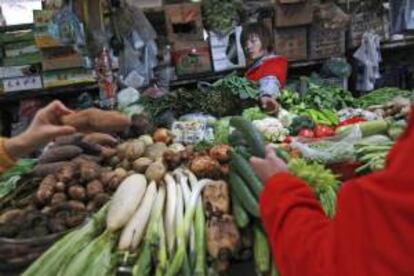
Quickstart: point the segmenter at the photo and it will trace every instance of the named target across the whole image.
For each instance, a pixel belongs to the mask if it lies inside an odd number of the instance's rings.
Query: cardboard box
[[[288,28],[278,29],[274,30],[274,42],[275,52],[280,55],[287,57],[290,61],[297,60],[306,60],[308,56],[307,51],[307,27],[292,27]]]
[[[71,69],[56,71],[43,72],[42,74],[44,86],[46,88],[64,86],[83,83],[92,83],[96,82],[95,78],[91,72],[85,69],[81,68],[77,68],[75,69]]]
[[[246,60],[241,43],[240,38],[242,30],[242,27],[237,27],[225,35],[220,35],[214,32],[209,32],[209,38],[211,50],[213,67],[215,72],[218,72],[231,69],[238,68],[242,68],[246,66]],[[229,46],[231,46],[231,50],[228,52]]]
[[[314,24],[310,29],[309,34],[309,59],[321,59],[342,56],[344,55],[346,50],[345,45],[345,30],[325,29],[320,27]]]
[[[29,90],[37,89],[41,89],[42,87],[42,80],[40,75],[34,75],[32,76],[27,76],[14,78],[4,79],[1,80],[2,86],[1,88],[3,92],[11,92]]]
[[[211,72],[212,68],[210,52],[210,48],[208,42],[200,41],[192,41],[184,44],[178,43],[174,44],[172,54],[172,59],[175,66],[177,75],[187,75],[200,73]]]
[[[71,55],[70,55],[48,59],[46,59],[42,60],[42,67],[43,71],[50,71],[55,70],[66,69],[82,67],[84,66],[84,61],[81,55],[79,54],[73,54]]]
[[[351,23],[349,31],[348,42],[348,47],[352,48],[360,47],[362,38],[364,33],[370,31],[375,33],[383,38],[385,36],[384,21],[382,15],[374,12],[363,12],[357,13],[352,15]]]
[[[275,9],[275,27],[287,27],[305,25],[312,23],[313,19],[313,1],[309,0],[276,0]]]
[[[166,5],[164,8],[166,20],[167,34],[168,39],[172,42],[179,41],[184,41],[203,40],[203,29],[201,8],[201,4],[195,4],[190,3],[186,4]]]

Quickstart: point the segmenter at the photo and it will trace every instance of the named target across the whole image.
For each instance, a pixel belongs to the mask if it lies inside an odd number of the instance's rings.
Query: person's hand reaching
[[[260,98],[260,106],[267,114],[272,115],[277,115],[279,111],[280,107],[277,101],[271,97],[265,96]]]
[[[264,159],[253,157],[250,159],[250,163],[253,169],[259,177],[264,185],[273,175],[284,172],[288,172],[288,167],[286,163],[281,159],[276,156],[274,149],[270,144],[266,148],[266,155]]]
[[[26,131],[19,135],[6,141],[5,145],[6,149],[13,158],[18,158],[32,152],[37,148],[46,144],[59,136],[69,135],[75,133],[75,128],[68,126],[62,126],[60,123],[60,118],[65,115],[72,113],[73,112],[66,107],[60,102],[56,100],[37,112],[30,125]]]

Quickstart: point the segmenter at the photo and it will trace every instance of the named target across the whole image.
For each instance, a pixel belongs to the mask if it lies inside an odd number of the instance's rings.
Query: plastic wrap
[[[337,136],[330,138],[318,140],[309,139],[305,140],[296,140],[291,143],[292,148],[296,149],[300,151],[304,159],[309,160],[316,161],[325,164],[330,164],[347,161],[352,161],[355,159],[354,146],[357,142],[361,140],[362,136],[361,130],[357,125],[351,129],[351,131],[346,133],[346,135]]]

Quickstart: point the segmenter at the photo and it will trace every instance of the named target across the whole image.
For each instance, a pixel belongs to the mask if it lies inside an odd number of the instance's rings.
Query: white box
[[[239,26],[234,28],[225,35],[221,35],[214,32],[209,32],[209,37],[211,50],[212,54],[213,66],[215,72],[225,71],[231,69],[242,68],[246,66],[246,60],[241,43],[240,39],[242,31],[242,27]],[[234,44],[234,51],[233,55],[236,60],[234,62],[230,60],[229,53],[227,53],[228,45],[229,47],[231,37],[233,38]]]
[[[2,81],[3,91],[6,92],[22,91],[24,90],[41,89],[42,87],[42,81],[41,76],[37,75],[32,75],[34,76],[16,77],[18,78],[3,79]]]

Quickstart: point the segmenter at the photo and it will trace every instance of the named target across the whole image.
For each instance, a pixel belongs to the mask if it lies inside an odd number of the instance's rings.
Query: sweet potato
[[[100,155],[102,151],[102,147],[101,145],[92,143],[86,142],[82,140],[78,144],[79,147],[82,148],[83,152],[86,154],[94,156],[98,156]]]
[[[75,145],[80,141],[82,140],[83,136],[83,134],[79,133],[75,133],[75,134],[64,136],[56,138],[55,143],[54,141],[54,146]]]
[[[61,119],[62,124],[71,126],[75,127],[78,131],[83,132],[101,132],[105,133],[120,132],[124,131],[131,123],[130,118],[118,112],[114,111],[104,111],[99,109],[93,108],[83,110],[75,113],[64,116]]]
[[[94,132],[96,133],[92,133],[85,135],[85,137],[81,140],[83,141],[92,144],[96,144],[104,146],[110,146],[112,147],[116,145],[117,143],[117,139],[110,135],[105,133],[100,133]]]
[[[70,162],[65,161],[63,162],[57,162],[45,164],[39,164],[34,167],[33,172],[32,172],[34,176],[39,177],[44,177],[50,174],[56,173],[57,171],[66,165],[70,163]]]
[[[62,161],[67,161],[72,159],[81,154],[83,151],[80,147],[72,145],[68,145],[64,146],[51,148],[45,152],[39,157],[38,162],[40,164],[50,163]]]
[[[90,155],[86,154],[82,154],[71,161],[79,164],[83,162],[84,161],[91,161],[96,163],[100,163],[102,161],[102,157],[98,156]]]

